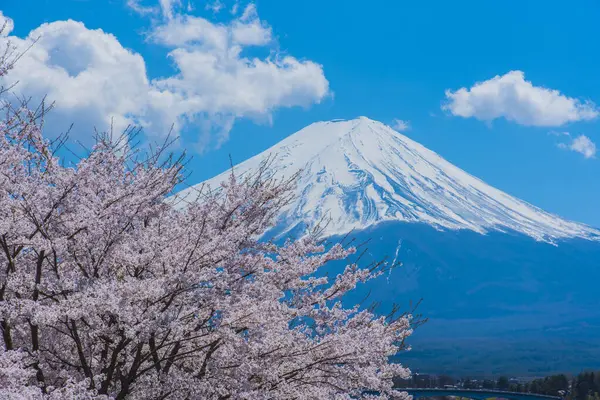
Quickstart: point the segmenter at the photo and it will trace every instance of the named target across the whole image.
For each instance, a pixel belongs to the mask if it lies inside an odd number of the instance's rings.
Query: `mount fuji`
[[[416,371],[477,376],[500,374],[542,375],[557,372],[571,372],[600,367],[600,309],[597,295],[600,278],[600,230],[580,223],[568,221],[494,188],[450,163],[437,154],[380,122],[361,117],[356,119],[314,123],[233,168],[238,176],[256,171],[267,159],[270,171],[277,177],[289,177],[298,172],[295,200],[284,209],[272,234],[276,239],[300,235],[319,224],[325,236],[335,239],[349,234],[360,243],[369,240],[364,262],[387,259],[401,262],[403,266],[359,287],[343,301],[356,304],[368,296],[385,314],[395,303],[409,308],[409,302],[423,300],[417,310],[430,320],[417,329],[411,339],[414,350],[402,355],[402,361]],[[232,172],[227,171],[201,184],[216,189]],[[178,193],[179,198],[195,198],[198,185]],[[343,266],[333,264],[328,272],[334,273]]]
[[[257,170],[266,159],[271,158],[269,167],[277,177],[287,177],[300,171],[295,199],[282,213],[280,224],[284,234],[299,228],[310,228],[319,223],[324,225],[323,234],[329,236],[366,228],[384,221],[422,222],[438,229],[466,229],[481,233],[492,231],[515,231],[542,241],[554,242],[559,239],[580,237],[600,241],[600,230],[562,219],[494,188],[453,165],[432,151],[381,123],[364,117],[352,120],[314,123],[290,136],[269,149],[234,167],[235,174],[241,175]],[[232,171],[227,171],[203,183],[216,189]],[[197,189],[193,187],[179,194],[186,197]]]

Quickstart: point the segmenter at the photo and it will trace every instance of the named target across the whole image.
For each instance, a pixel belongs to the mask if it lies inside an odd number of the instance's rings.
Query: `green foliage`
[[[554,396],[564,396],[565,400],[600,400],[600,371],[593,372],[587,371],[571,378],[564,374],[554,375],[524,383],[518,383],[511,379],[505,376],[500,377],[496,380],[492,380],[488,379],[476,381],[468,377],[459,380],[460,387],[467,389],[476,389],[499,390],[515,392],[540,394]],[[403,388],[413,387],[416,388],[441,388],[445,385],[453,385],[457,382],[454,378],[444,375],[437,376],[425,375],[414,375],[410,378],[402,380],[395,380],[396,387]]]
[[[510,385],[508,377],[502,376],[498,379],[497,384],[497,389],[503,391],[508,391]]]
[[[485,389],[492,390],[496,388],[496,383],[492,380],[487,379],[482,382],[482,388]]]
[[[543,394],[556,396],[560,391],[564,391],[566,394],[569,390],[569,380],[566,375],[560,374],[542,378],[544,379],[537,379],[529,383],[527,388],[530,392],[539,394]]]
[[[573,380],[572,387],[572,399],[577,400],[595,400],[599,398],[600,394],[600,372],[585,372],[581,373]]]

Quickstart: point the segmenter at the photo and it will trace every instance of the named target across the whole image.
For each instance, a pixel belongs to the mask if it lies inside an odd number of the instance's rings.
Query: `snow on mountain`
[[[295,201],[282,212],[281,221],[284,233],[298,227],[311,227],[325,220],[325,235],[344,234],[352,230],[362,229],[384,221],[397,221],[426,223],[438,229],[469,229],[483,234],[491,230],[520,232],[537,240],[551,242],[560,239],[580,237],[600,241],[600,231],[582,224],[567,221],[490,186],[448,162],[434,152],[379,122],[362,117],[357,119],[314,123],[288,137],[269,149],[235,166],[234,171],[240,175],[257,169],[266,158],[272,157],[271,167],[276,176],[288,177],[300,170]],[[211,188],[218,188],[220,183],[228,178],[231,171],[227,171],[203,183]],[[180,192],[178,196],[192,196],[198,186]]]

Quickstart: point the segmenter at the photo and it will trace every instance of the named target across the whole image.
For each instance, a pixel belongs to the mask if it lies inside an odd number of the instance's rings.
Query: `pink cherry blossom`
[[[2,336],[0,348],[0,398],[7,399],[307,399],[407,398],[406,394],[393,389],[392,377],[408,377],[409,370],[389,358],[406,349],[404,342],[411,332],[414,322],[409,314],[383,317],[357,307],[344,309],[340,298],[359,283],[380,275],[384,264],[362,268],[351,260],[355,250],[341,245],[323,246],[315,235],[278,245],[260,240],[272,226],[280,208],[288,202],[294,180],[276,181],[260,171],[254,176],[238,180],[234,175],[217,190],[199,192],[197,201],[178,208],[176,197],[167,199],[182,178],[182,159],[167,156],[164,146],[146,153],[108,135],[99,135],[93,148],[73,166],[61,161],[54,145],[42,136],[40,112],[23,107],[16,108],[5,102],[0,128],[0,322]],[[314,274],[327,263],[347,259],[348,267],[332,279]],[[5,61],[0,71],[10,70]]]

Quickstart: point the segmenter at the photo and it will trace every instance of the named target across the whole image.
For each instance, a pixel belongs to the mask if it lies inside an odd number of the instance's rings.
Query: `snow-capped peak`
[[[314,123],[288,137],[264,152],[235,166],[234,170],[238,175],[257,169],[268,156],[272,158],[271,167],[276,175],[285,177],[300,171],[295,201],[282,212],[281,223],[285,232],[299,226],[310,226],[326,221],[324,235],[344,234],[354,229],[362,229],[384,221],[422,222],[440,229],[468,229],[481,233],[493,230],[519,232],[539,240],[552,242],[556,239],[576,237],[600,240],[600,231],[585,225],[564,220],[490,186],[448,162],[432,151],[381,123],[364,117],[351,120],[341,120]],[[229,170],[203,183],[214,189],[227,178]],[[179,194],[185,196],[194,192],[192,187]]]

